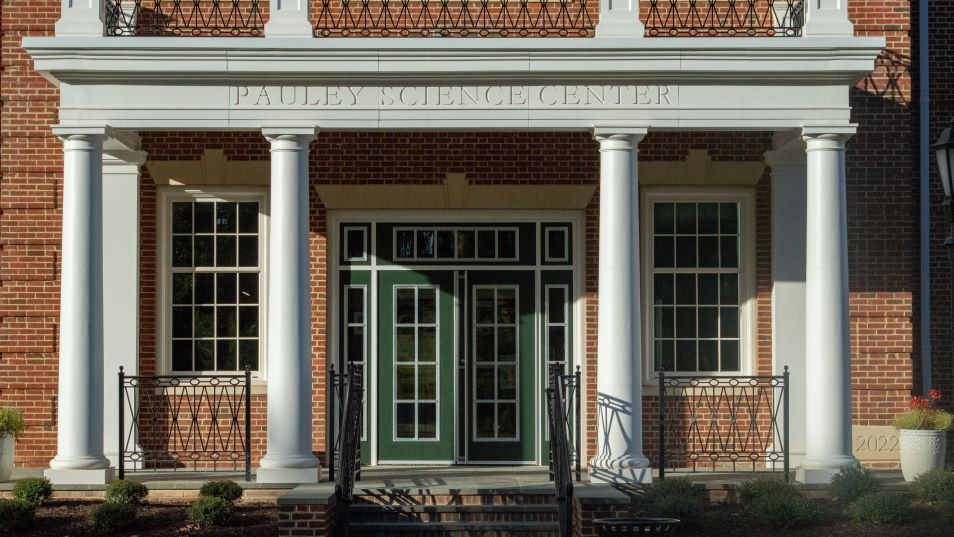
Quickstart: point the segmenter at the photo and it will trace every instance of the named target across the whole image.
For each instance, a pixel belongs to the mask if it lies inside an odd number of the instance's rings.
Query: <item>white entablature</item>
[[[882,38],[808,37],[797,39],[753,38],[707,38],[481,39],[477,40],[271,39],[57,37],[24,39],[24,46],[34,58],[37,70],[61,85],[60,121],[65,125],[105,124],[124,129],[257,129],[265,126],[316,125],[324,129],[363,130],[388,129],[525,129],[558,130],[585,129],[609,121],[639,124],[658,129],[793,129],[808,124],[848,124],[850,117],[848,89],[872,70],[884,43]]]

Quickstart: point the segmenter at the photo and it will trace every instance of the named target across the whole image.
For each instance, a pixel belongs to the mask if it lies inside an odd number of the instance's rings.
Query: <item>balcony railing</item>
[[[310,0],[310,17],[315,37],[591,37],[595,35],[601,0]],[[805,17],[803,0],[640,0],[640,19],[645,23],[645,37],[748,37],[763,36],[796,37],[801,35]],[[106,35],[114,36],[262,36],[270,7],[268,0],[105,0]]]

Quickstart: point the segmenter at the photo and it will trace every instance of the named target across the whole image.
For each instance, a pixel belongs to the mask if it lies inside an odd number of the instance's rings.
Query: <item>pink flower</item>
[[[940,400],[941,399],[941,395],[940,390],[936,388],[933,388],[929,390],[929,397],[935,402]]]
[[[910,405],[910,409],[926,409],[930,407],[929,401],[921,397],[915,396],[911,398]]]

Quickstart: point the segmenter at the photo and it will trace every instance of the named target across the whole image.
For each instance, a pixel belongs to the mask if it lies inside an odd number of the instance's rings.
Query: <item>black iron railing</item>
[[[251,481],[251,371],[233,375],[178,375],[156,376],[127,375],[120,366],[118,391],[119,403],[118,423],[120,452],[118,474],[123,480],[128,466],[136,470],[177,470],[190,467],[193,471],[237,470],[244,468],[246,481]]]
[[[567,432],[569,437],[567,444],[569,452],[568,459],[577,481],[582,480],[582,442],[581,429],[582,425],[581,406],[581,373],[578,365],[572,374],[563,374],[564,367],[563,363],[555,362],[549,365],[548,375],[556,371],[559,377],[562,397],[564,403],[563,414],[564,428]],[[550,481],[554,480],[554,470],[551,456],[550,469]]]
[[[423,36],[438,37],[584,37],[593,35],[599,0],[321,0],[316,9],[315,35],[319,37],[360,37],[365,36],[388,37]]]
[[[264,10],[261,0],[105,0],[106,36],[261,36],[264,28],[263,16]]]
[[[659,477],[664,478],[667,471],[683,471],[696,472],[702,470],[717,472],[760,471],[782,471],[789,480],[789,373],[787,365],[781,376],[686,376],[658,373],[659,387],[658,429],[659,447]]]
[[[573,506],[572,502],[573,490],[573,481],[571,476],[570,455],[570,442],[567,425],[568,407],[564,398],[564,385],[563,364],[550,364],[548,374],[547,400],[548,420],[550,435],[550,453],[551,477],[554,483],[559,516],[560,537],[569,537],[572,533],[572,526]]]
[[[336,471],[340,462],[340,457],[344,436],[341,422],[348,407],[347,397],[349,393],[351,374],[351,366],[344,373],[337,373],[333,365],[329,365],[326,382],[326,419],[327,426],[326,433],[326,464],[331,482],[336,482]],[[360,480],[361,471],[360,458],[360,440],[363,435],[363,405],[362,408],[362,427],[359,433],[359,437],[356,476]],[[360,368],[363,375],[363,365],[358,364]]]
[[[779,36],[795,37],[801,35],[804,18],[803,0],[649,0],[649,9],[646,24],[646,36],[723,36],[734,37]]]
[[[354,483],[360,476],[360,443],[363,426],[363,401],[364,397],[363,374],[363,364],[350,364],[342,382],[342,403],[338,441],[336,445],[337,459],[340,465],[334,479],[335,483],[336,513],[335,534],[341,537],[347,537],[350,532],[350,509],[354,496]]]

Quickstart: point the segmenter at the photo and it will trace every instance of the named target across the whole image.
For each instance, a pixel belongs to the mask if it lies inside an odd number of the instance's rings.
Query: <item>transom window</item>
[[[263,223],[260,199],[244,201],[201,200],[189,201],[172,200],[170,208],[169,229],[171,238],[169,302],[171,365],[172,372],[235,372],[248,368],[256,372],[260,369],[261,305],[260,295],[261,281],[260,254]]]
[[[517,261],[518,229],[514,227],[501,228],[395,228],[394,257],[400,260],[426,260],[430,259],[449,260],[488,260]]]
[[[652,297],[652,352],[655,370],[674,372],[739,372],[742,368],[741,325],[743,316],[741,294],[742,270],[740,260],[741,239],[740,224],[741,202],[654,201],[650,204],[652,229],[652,277],[650,282]]]

